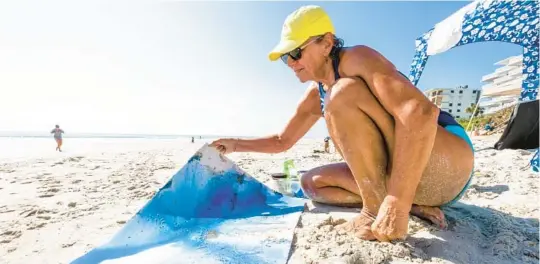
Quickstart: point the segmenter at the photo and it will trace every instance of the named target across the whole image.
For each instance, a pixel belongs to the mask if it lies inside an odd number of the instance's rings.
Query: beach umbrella
[[[523,78],[520,96],[511,119],[503,135],[496,145],[496,149],[509,148],[518,148],[527,149],[536,148],[536,153],[531,161],[532,168],[537,172],[539,163],[538,156],[538,111],[530,111],[538,108],[539,62],[539,28],[538,1],[476,0],[460,9],[416,39],[416,52],[411,65],[408,78],[414,85],[418,83],[429,56],[436,55],[466,44],[491,41],[497,41],[516,44],[523,47]],[[526,139],[519,141],[527,135]],[[477,104],[474,111],[476,113]]]

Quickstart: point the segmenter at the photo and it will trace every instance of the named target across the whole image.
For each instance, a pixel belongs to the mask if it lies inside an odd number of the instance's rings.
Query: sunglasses
[[[292,60],[297,61],[302,58],[302,50],[306,48],[306,47],[314,42],[319,40],[323,38],[325,36],[320,36],[316,38],[315,38],[301,46],[291,51],[280,56],[281,60],[286,64],[287,64],[289,56]]]

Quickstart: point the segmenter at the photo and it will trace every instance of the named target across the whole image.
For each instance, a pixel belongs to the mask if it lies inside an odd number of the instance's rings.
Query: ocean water
[[[63,140],[62,152],[55,151],[56,143],[52,137],[0,137],[0,161],[13,161],[25,159],[45,158],[102,153],[111,153],[165,149],[183,149],[183,146],[191,143],[191,137],[163,138],[158,137],[140,138],[116,138],[112,137],[104,138],[95,137],[75,138],[65,137]],[[213,138],[196,139],[195,144],[199,146],[203,144],[212,142]]]

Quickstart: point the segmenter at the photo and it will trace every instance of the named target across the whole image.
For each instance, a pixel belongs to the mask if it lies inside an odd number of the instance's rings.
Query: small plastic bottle
[[[272,173],[272,178],[275,182],[276,186],[277,187],[279,192],[285,195],[290,195],[291,193],[291,188],[290,190],[291,184],[290,186],[290,181],[285,173]]]
[[[292,159],[291,159],[284,161],[284,174],[286,175],[285,182],[284,184],[287,185],[286,189],[289,194],[295,197],[302,198],[304,198],[304,196],[300,185],[298,172],[296,168]]]
[[[284,172],[289,180],[293,180],[297,181],[298,179],[298,173],[295,167],[294,162],[292,159],[289,159],[284,162]]]

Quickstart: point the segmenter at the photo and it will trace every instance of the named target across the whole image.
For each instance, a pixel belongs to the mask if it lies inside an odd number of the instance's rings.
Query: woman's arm
[[[282,132],[277,134],[255,139],[228,139],[232,141],[227,142],[227,139],[219,140],[212,145],[220,145],[220,140],[225,147],[232,147],[231,151],[226,151],[227,153],[232,152],[249,152],[272,153],[278,153],[283,152],[291,148],[299,139],[303,137],[322,115],[317,87],[313,84],[311,84],[300,101],[294,114],[288,122]]]

